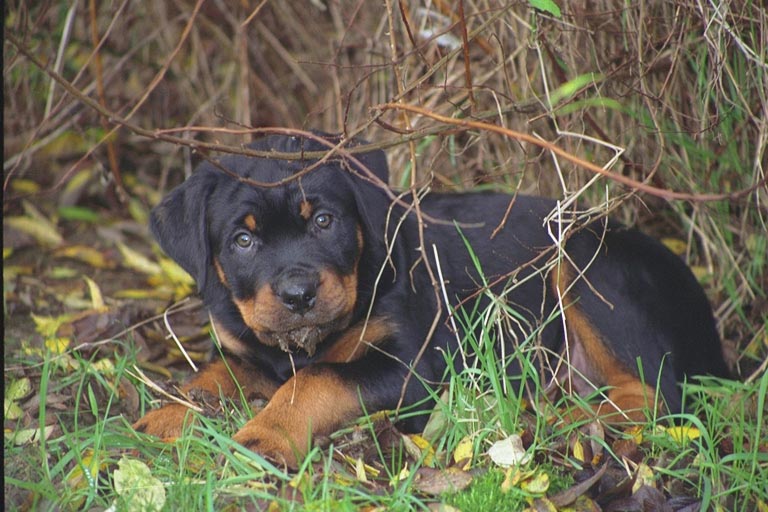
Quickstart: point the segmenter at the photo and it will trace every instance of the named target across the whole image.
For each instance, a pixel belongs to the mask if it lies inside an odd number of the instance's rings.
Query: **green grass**
[[[25,504],[37,510],[107,508],[114,504],[118,510],[131,510],[136,498],[116,490],[116,472],[124,458],[143,462],[165,490],[167,509],[214,510],[272,503],[280,510],[356,510],[370,505],[393,510],[420,510],[436,499],[415,491],[413,475],[418,466],[411,466],[411,477],[399,480],[395,476],[402,465],[395,462],[380,477],[391,484],[375,489],[356,480],[349,468],[341,472],[329,449],[315,449],[297,474],[288,474],[232,442],[229,436],[249,417],[239,404],[230,404],[233,411],[218,418],[201,418],[187,435],[170,444],[133,432],[127,419],[112,412],[123,399],[118,384],[127,377],[126,370],[135,362],[130,350],[109,369],[97,371],[94,362],[72,354],[72,364],[62,366],[60,358],[46,357],[39,362],[41,399],[37,409],[39,420],[34,426],[57,425],[56,434],[45,440],[14,445],[6,431],[5,450],[6,489],[16,501],[5,501],[9,510]],[[466,349],[478,351],[477,364],[451,377],[447,392],[432,419],[441,426],[432,440],[438,467],[449,465],[454,449],[468,436],[474,444],[473,464],[478,476],[466,490],[439,499],[463,510],[484,510],[503,507],[523,508],[529,498],[518,484],[502,491],[505,471],[493,465],[485,455],[491,443],[508,435],[524,432],[532,460],[524,469],[549,475],[549,494],[572,485],[574,472],[587,465],[573,458],[567,440],[596,441],[605,446],[602,462],[614,457],[610,442],[580,431],[576,426],[551,422],[556,414],[545,406],[534,413],[516,390],[515,382],[500,371],[504,364],[492,351],[482,348],[495,340],[489,338],[480,343],[471,339]],[[662,488],[702,499],[706,509],[717,506],[730,510],[753,510],[757,503],[768,503],[768,429],[765,416],[768,375],[749,384],[716,380],[703,385],[690,383],[686,389],[693,413],[676,417],[679,423],[697,428],[701,437],[680,443],[652,424],[646,427],[640,449]],[[46,398],[74,388],[74,409],[55,408]],[[532,351],[523,346],[514,356],[529,368]],[[140,399],[146,409],[151,398],[139,383]],[[495,314],[477,315],[494,324]],[[541,391],[533,378],[534,395]],[[664,417],[656,425],[671,425]],[[497,316],[506,312],[497,305]]]

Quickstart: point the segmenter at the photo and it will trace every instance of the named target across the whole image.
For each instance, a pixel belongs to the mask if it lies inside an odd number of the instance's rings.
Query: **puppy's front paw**
[[[292,439],[284,429],[274,425],[264,425],[257,416],[244,425],[233,437],[235,441],[247,448],[291,469],[297,469],[299,457],[303,458],[308,449],[306,436],[300,441]]]
[[[162,439],[170,441],[180,436],[183,430],[185,425],[190,423],[193,419],[192,411],[188,408],[179,404],[168,404],[156,410],[153,410],[147,413],[132,426],[136,431],[152,435]]]

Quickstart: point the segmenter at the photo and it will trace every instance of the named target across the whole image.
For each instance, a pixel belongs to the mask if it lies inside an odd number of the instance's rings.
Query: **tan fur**
[[[565,384],[569,391],[583,394],[596,387],[608,386],[607,400],[593,406],[592,414],[610,423],[618,423],[626,421],[639,422],[646,420],[644,410],[654,403],[655,391],[653,387],[642,382],[636,369],[629,367],[616,356],[606,344],[600,333],[583,313],[572,292],[567,291],[569,286],[573,283],[576,273],[570,264],[563,262],[559,268],[551,273],[551,284],[563,297],[565,322],[568,333],[570,368],[577,371],[567,376]],[[583,417],[583,414],[571,414],[571,418]]]
[[[313,438],[328,436],[336,430],[362,413],[356,390],[328,369],[310,367],[301,371],[279,388],[265,408],[236,433],[233,439],[244,446],[277,460],[291,467],[295,467],[298,460],[308,453]]]

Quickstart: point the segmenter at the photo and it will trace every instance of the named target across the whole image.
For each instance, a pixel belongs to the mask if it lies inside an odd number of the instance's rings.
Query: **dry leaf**
[[[472,475],[456,467],[452,467],[444,470],[423,467],[418,469],[414,481],[414,488],[419,491],[426,494],[435,496],[445,493],[450,493],[459,491],[467,487],[472,482]]]
[[[460,440],[453,454],[453,459],[455,463],[460,465],[461,469],[467,470],[471,467],[473,455],[473,442],[471,436],[466,436]]]
[[[493,444],[488,451],[488,454],[495,464],[502,467],[508,467],[514,465],[520,465],[528,463],[531,459],[531,455],[526,453],[521,436],[514,434]]]
[[[162,273],[162,269],[159,264],[155,263],[145,256],[122,243],[118,242],[117,246],[123,258],[123,262],[126,267],[133,269],[150,276],[155,276]]]

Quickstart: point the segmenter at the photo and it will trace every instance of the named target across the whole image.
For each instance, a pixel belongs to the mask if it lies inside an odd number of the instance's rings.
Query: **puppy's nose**
[[[297,314],[303,314],[312,309],[316,301],[319,278],[316,273],[309,272],[302,270],[289,271],[280,276],[275,284],[274,291],[286,308],[290,311]]]

